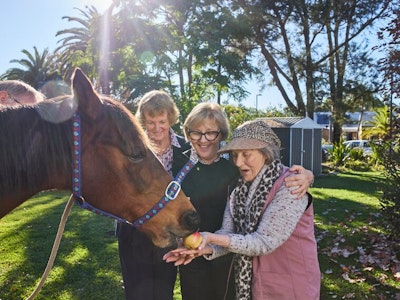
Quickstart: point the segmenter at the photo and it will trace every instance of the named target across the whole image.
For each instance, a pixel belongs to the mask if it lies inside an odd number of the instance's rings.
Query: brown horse
[[[73,96],[56,98],[31,107],[8,108],[0,111],[0,218],[40,191],[53,189],[72,190],[73,156],[73,141],[72,118],[73,114],[79,114],[81,121],[81,150],[80,157],[82,196],[86,202],[101,210],[132,222],[144,214],[163,197],[166,188],[172,180],[152,151],[144,131],[130,112],[119,102],[99,96],[86,76],[77,68],[72,79]],[[199,218],[189,200],[181,191],[177,198],[168,202],[160,212],[139,228],[148,235],[157,246],[165,247],[173,244],[177,237],[184,237],[199,227]]]

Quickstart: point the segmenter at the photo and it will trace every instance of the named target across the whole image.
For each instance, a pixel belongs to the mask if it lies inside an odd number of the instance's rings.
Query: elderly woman
[[[211,260],[231,252],[235,253],[234,264],[236,291],[236,299],[244,300],[289,299],[319,299],[320,285],[320,275],[316,242],[314,234],[312,198],[309,194],[298,199],[284,183],[284,179],[293,174],[279,161],[280,141],[268,125],[262,121],[252,121],[245,123],[234,131],[231,141],[219,150],[219,153],[230,152],[234,163],[238,168],[241,176],[229,197],[225,212],[221,229],[214,233],[202,232],[203,241],[197,250],[176,249],[165,255],[164,259],[168,262],[175,262],[175,265],[188,264],[194,258],[202,255],[206,259]]]
[[[142,233],[131,226],[123,223],[117,223],[117,230],[119,254],[124,284],[125,294],[126,299],[131,300],[140,300],[144,299],[155,300],[172,300],[177,271],[176,267],[163,261],[162,256],[170,249],[161,249],[153,245],[150,239]],[[182,153],[190,148],[190,146],[183,137],[176,134],[172,128],[179,120],[179,111],[175,103],[168,93],[160,90],[152,90],[145,94],[139,102],[136,116],[146,132],[153,146],[154,151],[162,163],[165,169],[172,175],[172,170],[174,166],[174,160],[188,160]]]

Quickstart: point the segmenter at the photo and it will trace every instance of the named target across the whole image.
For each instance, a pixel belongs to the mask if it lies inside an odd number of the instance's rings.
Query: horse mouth
[[[178,246],[178,242],[183,236],[175,234],[172,230],[168,230],[167,232],[169,233],[169,246],[176,248]]]
[[[178,241],[189,234],[191,232],[177,233],[170,229],[168,229],[167,231],[166,229],[166,234],[155,240],[153,240],[153,243],[158,247],[162,248],[171,247],[176,248],[178,245]]]

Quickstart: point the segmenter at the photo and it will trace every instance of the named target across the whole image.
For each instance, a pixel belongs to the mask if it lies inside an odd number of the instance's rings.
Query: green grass
[[[393,249],[393,242],[388,241],[382,226],[383,221],[379,209],[379,200],[380,194],[378,186],[383,183],[379,173],[369,172],[354,172],[345,174],[320,176],[310,190],[314,197],[315,218],[320,267],[323,276],[321,291],[321,299],[400,299],[395,296],[400,293],[400,283],[395,278],[395,274],[400,271],[398,262]]]
[[[377,187],[380,180],[379,173],[365,172],[334,175],[325,175],[317,178],[311,191],[314,197],[315,218],[321,271],[323,275],[321,299],[396,299],[396,294],[400,293],[400,283],[394,276],[399,267],[386,239],[381,225],[382,219],[379,213],[379,193]],[[116,238],[113,233],[113,221],[74,206],[69,217],[54,266],[37,299],[123,299],[124,295],[122,286]],[[69,197],[68,193],[54,192],[40,193],[0,220],[0,300],[25,299],[33,290],[40,278],[47,262],[63,209]],[[179,281],[176,287],[174,300],[180,300]]]
[[[124,294],[122,288],[117,245],[113,232],[113,221],[74,206],[67,222],[56,260],[48,278],[36,299],[124,299]],[[4,300],[19,299],[25,299],[33,291],[41,276],[46,266],[57,230],[58,224],[69,195],[60,191],[40,194],[28,201],[0,220],[0,299]]]

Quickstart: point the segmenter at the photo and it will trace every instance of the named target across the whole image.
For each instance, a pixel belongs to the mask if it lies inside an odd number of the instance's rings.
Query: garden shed
[[[300,165],[312,171],[314,175],[318,175],[322,173],[322,152],[321,148],[322,138],[322,126],[316,123],[310,117],[272,117],[268,118],[260,118],[269,125],[281,140],[281,147],[282,161],[285,165],[290,166],[294,164]]]

